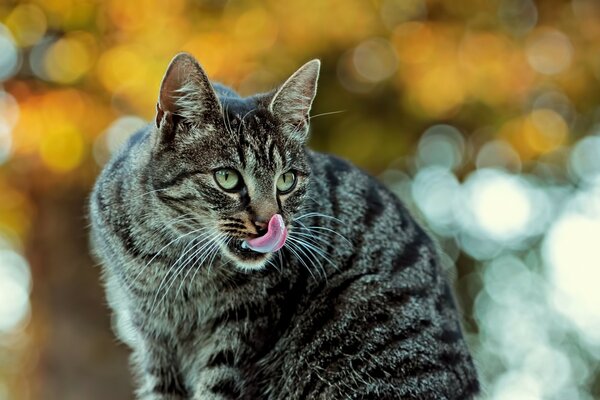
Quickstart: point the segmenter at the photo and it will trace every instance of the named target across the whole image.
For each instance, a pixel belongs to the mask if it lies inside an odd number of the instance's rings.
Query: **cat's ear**
[[[286,132],[294,138],[301,141],[306,141],[308,135],[309,113],[316,93],[320,67],[320,61],[316,59],[307,63],[297,70],[275,93],[269,105],[269,109],[284,125]]]
[[[198,122],[206,114],[220,115],[220,104],[216,94],[206,74],[196,59],[188,53],[179,53],[172,59],[162,80],[159,97],[157,105],[156,126],[160,128],[163,123],[170,125],[174,117],[187,119],[191,122]]]

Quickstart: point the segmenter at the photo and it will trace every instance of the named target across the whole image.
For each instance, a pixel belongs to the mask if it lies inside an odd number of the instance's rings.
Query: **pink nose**
[[[245,241],[247,247],[257,252],[266,253],[277,251],[284,245],[288,234],[283,218],[280,214],[274,214],[271,218],[263,235],[257,238]]]

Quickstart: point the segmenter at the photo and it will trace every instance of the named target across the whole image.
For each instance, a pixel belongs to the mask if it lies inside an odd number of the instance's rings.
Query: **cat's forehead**
[[[269,109],[264,97],[256,96],[242,98],[232,93],[226,92],[219,99],[221,107],[222,117],[210,136],[211,147],[215,153],[210,158],[213,168],[218,164],[229,164],[248,174],[260,179],[268,180],[283,169],[290,168],[292,162],[302,168],[304,163],[301,143],[289,140],[283,133],[274,115]]]
[[[224,96],[222,98],[220,95],[219,100],[223,110],[224,116],[233,119],[241,119],[246,114],[256,109],[259,103],[252,97],[245,98]]]
[[[227,129],[233,133],[238,135],[252,133],[258,134],[249,136],[257,136],[260,134],[273,134],[273,120],[272,116],[264,106],[258,103],[256,99],[251,98],[220,98],[221,102],[224,121]]]
[[[224,127],[232,141],[228,144],[235,147],[236,158],[245,167],[253,169],[257,167],[277,168],[277,164],[282,164],[285,160],[285,156],[281,153],[286,153],[285,147],[272,115],[266,108],[251,98],[235,98],[222,100],[222,106]]]

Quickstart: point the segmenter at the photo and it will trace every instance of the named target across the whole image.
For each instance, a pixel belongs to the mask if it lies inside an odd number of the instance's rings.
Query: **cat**
[[[171,61],[161,84],[155,121],[135,134],[103,169],[90,198],[91,246],[100,263],[117,336],[132,349],[131,361],[139,399],[472,399],[479,391],[478,375],[463,337],[453,297],[442,271],[434,242],[414,220],[398,198],[377,181],[347,161],[307,149],[311,106],[316,94],[320,60],[309,61],[274,91],[242,98],[230,88],[210,81],[195,57],[181,52]]]

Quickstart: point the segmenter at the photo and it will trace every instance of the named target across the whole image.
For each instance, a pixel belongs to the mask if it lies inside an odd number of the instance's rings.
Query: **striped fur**
[[[296,74],[294,85],[266,94],[241,99],[230,89],[217,84],[201,89],[212,90],[220,104],[205,103],[194,115],[191,102],[179,115],[176,109],[161,109],[156,123],[135,134],[124,148],[107,164],[97,182],[90,200],[92,248],[103,265],[103,276],[117,336],[132,348],[132,364],[138,380],[138,399],[469,399],[479,391],[476,373],[462,335],[449,287],[441,272],[434,245],[395,196],[371,177],[342,159],[310,151],[304,145],[310,108],[319,68],[314,64]],[[259,216],[281,213],[291,234],[283,249],[265,258],[248,258],[236,252],[236,241],[257,235],[252,221]],[[224,193],[215,184],[210,171],[223,165],[240,171],[248,187],[238,194]],[[300,175],[297,188],[289,195],[277,196],[273,190],[276,177],[292,167]],[[302,90],[313,81],[313,92],[289,93],[279,98],[281,92]],[[300,101],[283,108],[272,100]]]

